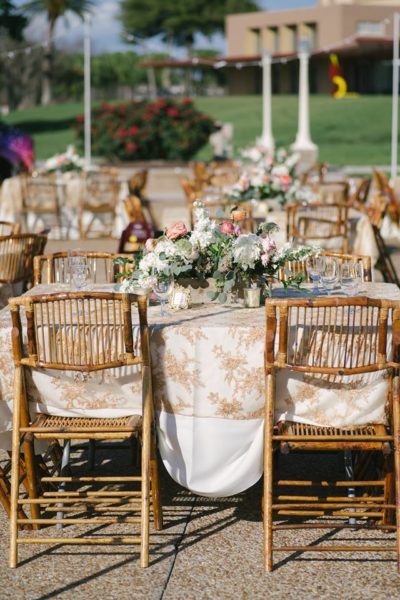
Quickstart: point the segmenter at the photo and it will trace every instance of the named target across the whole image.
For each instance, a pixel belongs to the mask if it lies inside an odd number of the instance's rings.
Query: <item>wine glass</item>
[[[311,256],[306,259],[306,269],[307,273],[311,280],[314,286],[312,292],[316,294],[318,291],[318,282],[319,282],[324,261],[324,257],[320,256]]]
[[[327,291],[333,290],[338,281],[339,275],[339,264],[336,258],[327,256],[325,255],[323,265],[320,272],[321,282]]]
[[[161,311],[160,313],[163,317],[169,315],[165,309],[165,303],[171,290],[173,286],[173,276],[165,277],[161,279],[157,279],[153,287],[153,291],[156,296],[160,301]]]

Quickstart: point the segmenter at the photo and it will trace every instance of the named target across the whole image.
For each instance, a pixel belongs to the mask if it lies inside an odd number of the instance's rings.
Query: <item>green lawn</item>
[[[389,96],[356,97],[342,100],[335,100],[327,96],[312,96],[310,101],[311,129],[313,141],[320,147],[320,159],[335,165],[363,165],[390,164],[391,101]],[[57,152],[62,152],[68,144],[74,142],[74,133],[71,127],[74,117],[84,111],[81,103],[71,103],[44,108],[38,107],[13,113],[7,117],[5,121],[19,126],[34,136],[37,158],[46,158]],[[261,96],[232,96],[216,98],[201,97],[195,100],[197,107],[218,120],[234,123],[234,141],[235,151],[247,144],[252,144],[261,131]],[[287,146],[294,142],[297,126],[297,96],[274,96],[273,101],[273,131],[277,144]],[[211,158],[210,148],[204,148],[199,154],[199,158]]]

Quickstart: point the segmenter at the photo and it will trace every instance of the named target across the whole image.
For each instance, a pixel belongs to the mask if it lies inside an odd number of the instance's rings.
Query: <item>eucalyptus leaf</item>
[[[218,295],[219,295],[218,292],[213,291],[209,291],[208,293],[207,291],[207,296],[213,301],[217,299]]]
[[[227,300],[227,294],[225,292],[221,292],[218,296],[218,301],[222,304],[224,304]]]

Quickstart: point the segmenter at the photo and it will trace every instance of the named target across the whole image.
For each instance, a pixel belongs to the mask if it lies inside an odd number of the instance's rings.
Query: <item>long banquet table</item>
[[[262,475],[264,388],[264,371],[263,364],[265,325],[265,308],[249,309],[227,305],[203,304],[161,318],[159,306],[150,306],[148,314],[153,366],[154,395],[157,412],[159,450],[166,469],[177,482],[197,493],[210,496],[228,496],[241,492],[255,483]],[[36,370],[28,387],[33,409],[66,416],[121,416],[141,411],[140,374],[133,369],[125,369],[81,375],[74,373]],[[364,424],[370,422],[384,422],[387,388],[383,375],[379,372],[360,378],[345,391],[319,385],[314,387],[295,378],[277,381],[278,401],[276,417],[323,425]],[[11,325],[9,311],[6,307],[0,314],[0,446],[8,447],[11,428],[13,385],[13,370],[11,347]],[[400,300],[400,290],[393,284],[369,283],[362,294],[374,298]],[[37,286],[28,293],[39,294],[66,291],[68,287],[54,284]],[[111,291],[112,286],[96,285],[93,290]]]

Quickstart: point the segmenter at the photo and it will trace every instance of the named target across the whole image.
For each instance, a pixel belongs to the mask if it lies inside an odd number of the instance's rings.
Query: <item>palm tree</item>
[[[33,15],[38,14],[45,13],[47,17],[48,25],[47,41],[43,58],[42,86],[41,95],[41,105],[48,105],[52,100],[52,76],[53,54],[53,47],[55,27],[58,19],[70,11],[83,19],[85,13],[89,11],[93,5],[93,0],[32,0],[21,7],[28,13]]]

